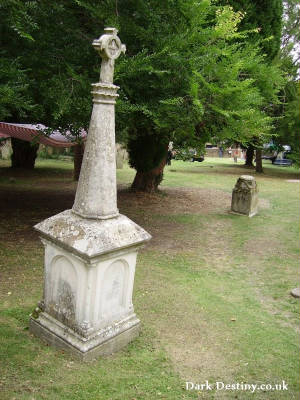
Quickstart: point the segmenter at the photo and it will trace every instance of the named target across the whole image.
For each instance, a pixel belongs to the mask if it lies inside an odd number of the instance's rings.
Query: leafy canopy
[[[226,139],[250,143],[253,137],[267,137],[273,124],[267,108],[277,101],[277,93],[282,83],[280,72],[275,66],[267,65],[267,58],[261,54],[259,45],[248,39],[250,34],[239,29],[246,17],[242,12],[236,12],[228,6],[220,7],[208,0],[199,1],[191,0],[152,0],[147,2],[140,0],[125,0],[119,2],[88,0],[60,0],[54,3],[43,0],[22,1],[18,0],[7,0],[1,4],[4,18],[1,30],[3,39],[2,62],[0,70],[0,90],[2,94],[2,119],[17,122],[40,122],[52,127],[72,128],[76,132],[81,127],[88,128],[91,110],[90,84],[98,80],[100,59],[91,45],[92,40],[101,35],[105,26],[116,26],[120,31],[120,37],[127,47],[127,54],[119,58],[116,64],[115,81],[120,87],[117,109],[117,138],[128,144],[131,165],[137,169],[146,171],[156,166],[164,155],[169,139],[181,146],[200,146],[210,140],[221,141]],[[258,34],[250,26],[252,35]]]

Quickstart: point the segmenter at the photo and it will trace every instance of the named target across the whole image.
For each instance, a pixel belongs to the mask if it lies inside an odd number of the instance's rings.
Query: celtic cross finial
[[[117,34],[118,32],[116,28],[105,28],[104,30],[105,32],[100,38],[93,41],[93,45],[96,50],[100,55],[102,59],[101,69],[100,76],[100,82],[113,84],[114,64],[114,60],[120,56],[121,52],[125,53],[126,49],[126,45],[122,44]]]

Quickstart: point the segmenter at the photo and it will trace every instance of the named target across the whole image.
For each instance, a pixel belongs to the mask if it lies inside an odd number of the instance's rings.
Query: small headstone
[[[291,290],[290,294],[294,297],[296,298],[300,298],[300,288],[293,288],[295,289]]]
[[[0,143],[0,158],[6,160],[10,159],[12,153],[12,149],[11,140],[10,138]]]
[[[123,167],[124,162],[127,160],[127,153],[126,149],[121,145],[122,144],[116,143],[116,168],[118,169],[122,169]]]
[[[253,176],[247,175],[241,175],[238,179],[236,184],[233,190],[232,195],[231,211],[237,214],[246,215],[250,217],[254,216],[258,211],[258,191],[256,182]]]
[[[292,183],[299,183],[300,181],[300,180],[296,179],[290,179],[286,180],[287,182]]]

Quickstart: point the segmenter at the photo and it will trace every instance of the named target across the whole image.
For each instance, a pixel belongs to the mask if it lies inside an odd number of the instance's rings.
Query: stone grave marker
[[[30,319],[30,331],[51,344],[64,349],[81,359],[88,360],[104,354],[110,354],[122,348],[138,334],[140,322],[134,312],[132,298],[137,252],[140,247],[152,237],[147,232],[125,216],[120,214],[117,207],[115,139],[115,103],[118,87],[113,84],[114,62],[125,49],[114,28],[106,28],[104,34],[92,43],[102,58],[100,82],[93,85],[93,108],[80,176],[72,210],[67,210],[45,220],[35,226],[45,247],[45,269],[43,298]]]
[[[0,143],[0,158],[4,159],[5,160],[9,160],[11,156],[12,152],[12,150],[11,139],[9,138]]]
[[[296,298],[300,298],[300,288],[293,288],[295,289],[291,290],[290,294],[294,297]]]
[[[232,193],[231,212],[237,214],[246,215],[250,217],[254,216],[258,211],[258,191],[256,182],[253,176],[247,175],[241,175],[238,179]]]

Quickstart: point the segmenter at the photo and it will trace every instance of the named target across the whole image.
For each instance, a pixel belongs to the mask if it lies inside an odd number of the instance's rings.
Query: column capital
[[[117,94],[118,86],[111,84],[99,82],[99,83],[92,84],[92,90],[91,92],[93,96],[93,102],[96,103],[110,104],[114,104],[116,103],[116,99],[119,95]]]

